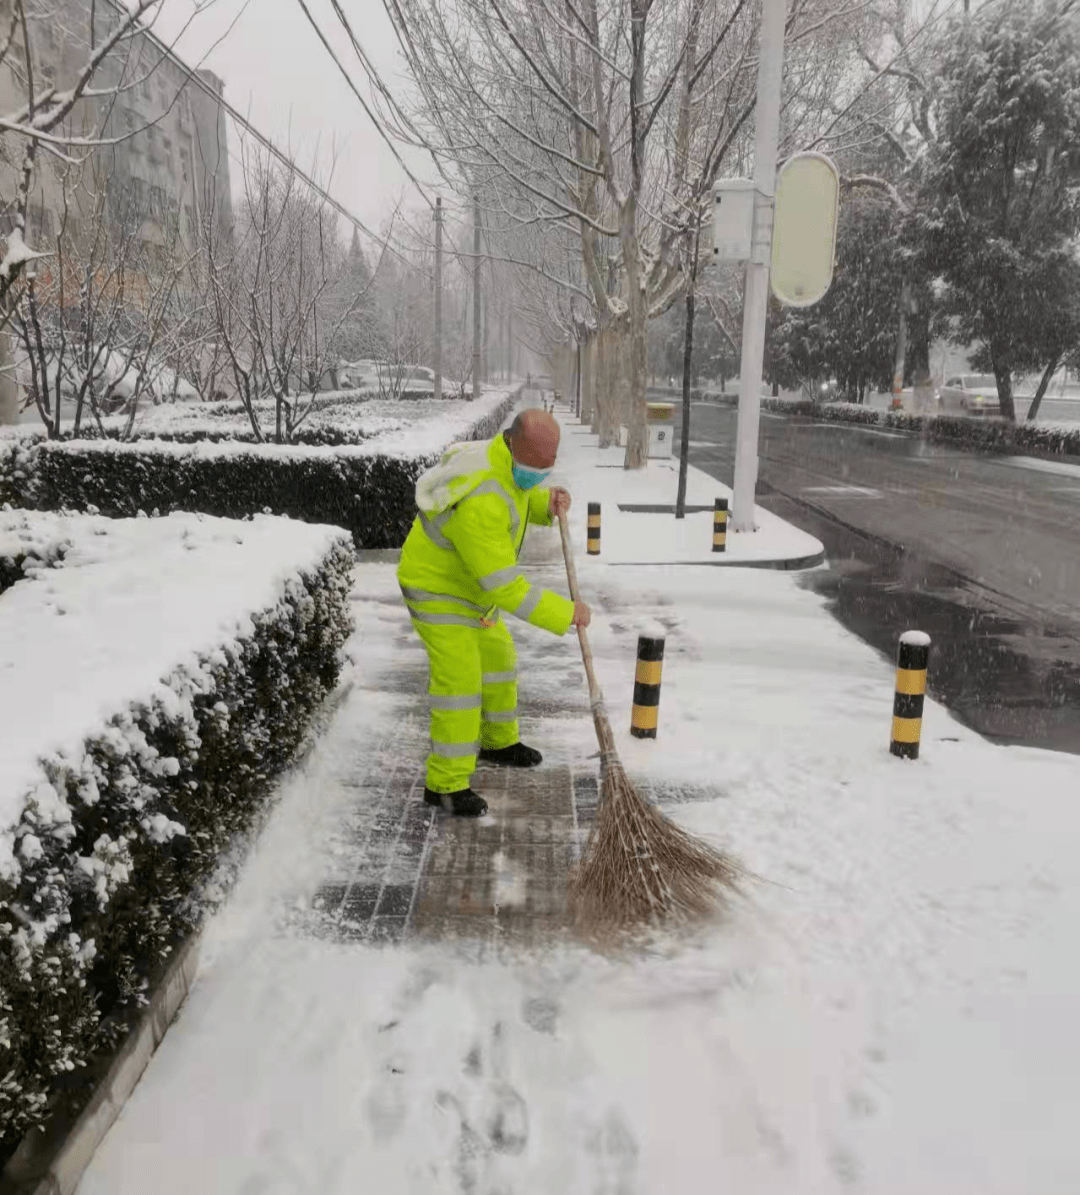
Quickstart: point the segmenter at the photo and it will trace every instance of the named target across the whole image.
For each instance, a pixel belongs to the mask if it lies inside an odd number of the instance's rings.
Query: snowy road
[[[807,423],[780,416],[762,418],[759,502],[825,541],[835,570],[828,589],[845,624],[888,653],[906,625],[919,625],[934,635],[936,690],[978,730],[1004,739],[1080,752],[1080,465],[1018,457],[981,456],[874,429]],[[699,403],[693,407],[691,461],[727,484],[732,480],[735,411]]]

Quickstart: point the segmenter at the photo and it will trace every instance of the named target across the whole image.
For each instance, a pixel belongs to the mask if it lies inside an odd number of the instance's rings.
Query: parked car
[[[938,404],[943,413],[962,413],[981,416],[999,415],[1001,409],[994,375],[965,374],[953,376],[946,381],[939,393]]]
[[[380,362],[372,359],[365,359],[350,363],[347,368],[354,387],[384,393],[401,393],[413,396],[434,392],[434,373],[432,369],[417,364]],[[457,396],[461,388],[444,375],[442,387],[443,396],[448,398]]]

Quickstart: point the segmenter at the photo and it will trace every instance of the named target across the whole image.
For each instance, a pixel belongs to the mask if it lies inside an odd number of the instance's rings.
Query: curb
[[[179,946],[143,1012],[74,1122],[61,1114],[51,1118],[46,1129],[28,1131],[0,1177],[0,1195],[74,1195],[86,1168],[122,1110],[188,994],[198,969],[203,931],[197,930]]]
[[[824,563],[827,554],[823,551],[809,555],[785,559],[748,561],[744,560],[702,561],[691,561],[605,562],[611,567],[665,567],[748,568],[793,571],[814,568]]]
[[[390,548],[388,549],[356,549],[355,554],[358,563],[397,563],[400,559],[402,548]]]

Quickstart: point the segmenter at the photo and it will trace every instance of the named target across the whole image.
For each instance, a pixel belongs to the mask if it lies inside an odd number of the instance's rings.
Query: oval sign
[[[789,158],[779,172],[776,191],[771,263],[771,287],[781,304],[797,307],[812,306],[827,293],[833,277],[840,189],[840,175],[831,159],[819,153],[800,153]]]

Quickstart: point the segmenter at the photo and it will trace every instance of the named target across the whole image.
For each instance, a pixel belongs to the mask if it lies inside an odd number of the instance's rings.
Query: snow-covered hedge
[[[924,436],[932,441],[956,444],[983,451],[1048,456],[1080,456],[1080,426],[1070,425],[1058,426],[1035,423],[1012,424],[1002,419],[943,414],[923,414],[901,411],[883,411],[855,404],[843,403],[818,404],[803,399],[762,398],[762,408],[773,412],[805,416],[821,421],[883,426]]]
[[[38,568],[0,594],[0,812],[0,1148],[6,1156],[27,1127],[44,1119],[57,1100],[75,1100],[86,1060],[122,1035],[151,978],[177,941],[219,900],[230,877],[226,861],[268,796],[271,781],[296,750],[314,710],[335,684],[350,623],[351,544],[339,530],[265,518],[240,523],[187,515],[130,521],[0,511],[0,556],[35,560]]]
[[[416,480],[452,441],[489,438],[497,432],[514,404],[517,392],[490,391],[474,402],[452,401],[419,405],[428,417],[403,425],[388,414],[381,433],[356,445],[339,447],[251,444],[236,441],[181,443],[157,439],[122,442],[107,440],[51,442],[21,438],[0,447],[0,500],[24,507],[48,510],[92,508],[112,517],[134,516],[141,512],[197,511],[221,517],[241,517],[260,511],[349,529],[358,547],[391,548],[402,545],[415,514],[414,493]]]

